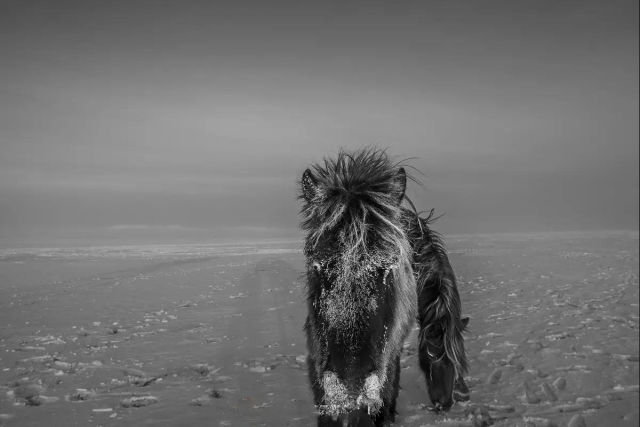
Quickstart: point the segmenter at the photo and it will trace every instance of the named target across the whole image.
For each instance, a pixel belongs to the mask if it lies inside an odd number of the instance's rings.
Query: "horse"
[[[404,162],[394,163],[385,150],[370,147],[351,152],[342,150],[334,157],[312,165],[305,170],[300,181],[301,227],[305,232],[303,252],[306,260],[307,299],[308,313],[304,326],[307,340],[307,369],[318,417],[318,425],[383,426],[395,421],[400,371],[400,358],[404,342],[416,320],[419,326],[419,365],[424,374],[433,411],[448,411],[456,400],[468,400],[468,389],[463,378],[468,368],[462,333],[469,319],[461,317],[461,302],[454,273],[440,235],[429,228],[434,215],[421,216],[405,194],[407,179],[417,181],[406,172]]]

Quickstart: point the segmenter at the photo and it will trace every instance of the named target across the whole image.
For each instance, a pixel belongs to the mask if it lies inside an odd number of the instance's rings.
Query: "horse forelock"
[[[311,166],[317,187],[314,199],[309,201],[303,197],[302,218],[302,228],[308,233],[305,242],[305,253],[308,257],[329,252],[335,256],[338,252],[346,265],[362,264],[363,260],[385,259],[407,257],[409,253],[409,243],[401,222],[402,209],[398,194],[405,192],[397,178],[400,164],[392,162],[384,150],[366,149],[351,153],[341,151],[336,158],[330,159],[326,158],[323,162]]]

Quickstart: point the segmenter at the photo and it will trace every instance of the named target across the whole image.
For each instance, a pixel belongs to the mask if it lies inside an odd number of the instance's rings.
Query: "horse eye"
[[[317,273],[320,273],[321,269],[321,264],[316,261],[315,260],[312,264],[312,266],[313,270]]]
[[[441,346],[428,342],[427,341],[427,345],[425,347],[426,352],[429,358],[433,359],[437,359],[443,354],[443,350]]]
[[[432,350],[430,345],[427,345],[426,347],[426,351],[427,355],[431,358],[436,358],[437,356],[436,352]]]

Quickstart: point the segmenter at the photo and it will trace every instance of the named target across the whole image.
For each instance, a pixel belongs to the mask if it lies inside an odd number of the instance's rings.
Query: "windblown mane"
[[[362,256],[382,255],[379,251],[389,248],[394,251],[396,256],[406,256],[410,253],[408,242],[400,221],[402,210],[400,203],[404,193],[405,175],[399,178],[398,171],[401,164],[392,162],[384,150],[370,148],[353,153],[341,151],[335,159],[325,158],[323,163],[311,165],[311,169],[315,181],[311,201],[302,194],[302,227],[307,233],[304,252],[308,254],[318,249],[322,242],[329,237],[340,242],[343,253],[350,260],[355,262],[360,261]],[[304,192],[310,187],[303,181],[301,186]]]
[[[443,271],[451,270],[447,260],[445,245],[440,234],[430,229],[429,225],[434,219],[432,210],[426,218],[418,217],[412,212],[406,211],[403,222],[414,252],[414,260],[413,267],[415,271],[418,294],[422,293],[423,288],[429,284],[435,284],[437,288],[437,297],[425,307],[421,307],[419,314],[420,323],[429,326],[420,330],[421,335],[427,336],[440,330],[443,334],[443,343],[445,352],[454,365],[458,374],[463,375],[467,372],[468,367],[462,334],[466,327],[461,317],[461,304],[453,272],[443,275]]]

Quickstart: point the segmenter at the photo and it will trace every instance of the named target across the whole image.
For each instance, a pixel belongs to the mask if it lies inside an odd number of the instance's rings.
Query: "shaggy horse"
[[[315,402],[319,411],[319,425],[384,425],[394,420],[399,386],[400,356],[403,344],[416,318],[419,324],[419,360],[435,410],[448,410],[455,400],[468,399],[468,390],[463,380],[467,365],[462,334],[468,319],[461,318],[461,305],[455,278],[441,239],[429,227],[432,214],[423,219],[415,210],[404,207],[402,202],[413,205],[405,196],[407,174],[402,166],[391,161],[385,151],[370,148],[351,153],[341,151],[337,157],[312,166],[304,172],[301,182],[302,227],[306,232],[304,251],[307,260],[308,314],[305,324],[309,354],[307,364]]]

